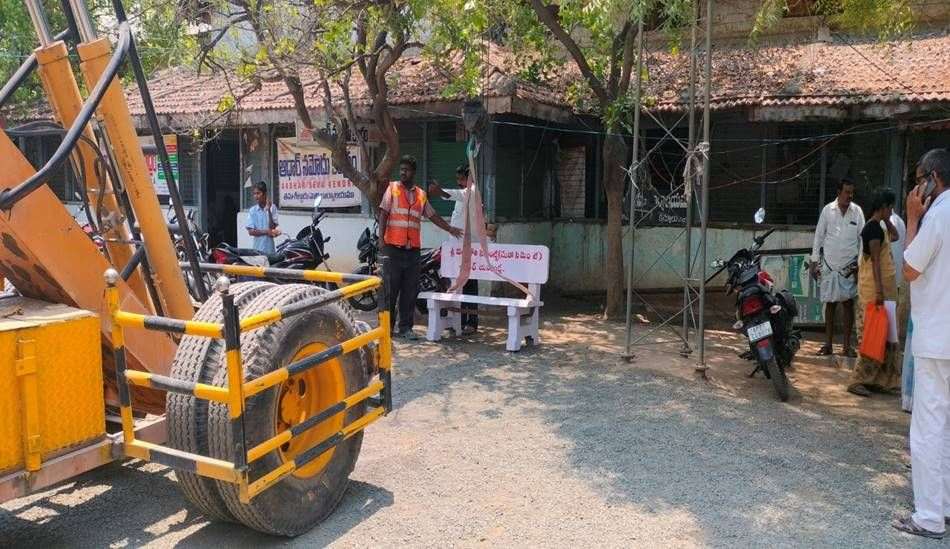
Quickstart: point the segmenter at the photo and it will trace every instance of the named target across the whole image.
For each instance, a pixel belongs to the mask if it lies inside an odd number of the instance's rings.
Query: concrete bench
[[[548,280],[549,250],[544,246],[502,244],[489,243],[488,251],[491,267],[479,248],[472,250],[472,267],[469,278],[475,280],[504,281],[497,272],[528,287],[531,296],[523,298],[507,298],[444,292],[424,292],[419,294],[419,298],[428,301],[428,324],[426,338],[430,341],[439,341],[446,330],[451,330],[456,336],[462,333],[462,303],[474,304],[484,307],[498,307],[506,310],[508,321],[508,333],[506,349],[512,352],[519,351],[526,340],[534,345],[540,344],[539,327],[539,314],[544,302],[540,300],[541,286]],[[443,244],[440,272],[442,278],[457,279],[460,274],[462,247],[458,240],[449,240]]]

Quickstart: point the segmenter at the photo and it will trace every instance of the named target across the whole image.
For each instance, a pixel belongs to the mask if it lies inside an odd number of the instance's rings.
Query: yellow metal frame
[[[124,451],[127,456],[155,462],[238,485],[241,502],[245,503],[317,457],[361,431],[391,410],[391,370],[392,366],[390,316],[386,309],[378,313],[378,327],[255,379],[237,383],[231,381],[244,379],[239,338],[240,334],[273,324],[291,315],[380,288],[382,283],[379,277],[361,277],[321,271],[301,271],[300,277],[306,280],[339,282],[357,280],[304,305],[296,304],[283,309],[273,309],[238,321],[233,299],[225,290],[222,294],[224,305],[224,323],[220,324],[130,313],[119,309],[119,293],[113,278],[107,273],[106,304],[112,323],[112,342],[116,360],[116,374],[119,391]],[[275,386],[302,371],[318,366],[328,360],[364,347],[374,341],[378,342],[376,358],[379,374],[378,380],[300,423],[249,449],[243,436],[243,416],[246,399]],[[235,441],[240,441],[230,462],[135,439],[130,391],[131,385],[191,395],[199,399],[227,404]],[[162,331],[225,340],[226,347],[227,385],[222,387],[201,383],[186,382],[147,372],[125,369],[124,332],[126,328]],[[248,474],[248,464],[259,459],[328,418],[343,412],[375,396],[380,398],[364,415],[299,455],[252,481]],[[230,274],[265,278],[269,273],[263,269],[247,268]]]

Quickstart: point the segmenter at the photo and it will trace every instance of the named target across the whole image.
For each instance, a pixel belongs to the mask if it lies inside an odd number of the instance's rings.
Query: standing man
[[[815,235],[811,259],[811,275],[816,278],[820,277],[820,299],[825,305],[826,344],[817,352],[821,356],[833,354],[834,327],[835,313],[838,303],[842,303],[844,319],[844,338],[843,355],[854,358],[856,354],[851,344],[854,318],[854,300],[857,294],[857,285],[856,281],[857,261],[862,245],[860,234],[866,223],[862,208],[853,203],[854,183],[843,177],[839,182],[837,199],[824,207],[820,215]]]
[[[914,375],[913,394],[913,408],[910,431],[910,441],[915,511],[912,516],[898,521],[893,527],[911,534],[932,538],[943,538],[945,531],[945,519],[950,513],[950,336],[950,294],[947,290],[947,282],[950,278],[950,193],[945,192],[950,181],[950,153],[945,148],[928,151],[919,161],[916,172],[916,186],[907,199],[907,246],[904,256],[904,277],[910,282],[912,303]],[[926,212],[926,223],[920,224]]]
[[[253,237],[253,248],[265,254],[275,254],[274,238],[281,234],[278,224],[277,206],[269,202],[266,183],[261,181],[254,185],[253,194],[256,203],[250,208],[246,228],[249,235]]]
[[[456,169],[456,179],[459,189],[444,189],[435,181],[429,184],[429,196],[437,196],[455,203],[450,223],[451,226],[464,232],[465,226],[465,201],[468,189],[471,183],[469,165],[463,164]],[[478,324],[477,305],[473,304],[464,304],[463,308],[469,312],[462,314],[462,326],[463,334],[470,334],[476,332]],[[478,280],[469,279],[463,287],[463,295],[478,295]],[[468,238],[474,242],[474,234],[470,234]]]
[[[412,340],[419,339],[412,331],[415,302],[417,298],[420,271],[421,223],[423,217],[430,219],[434,224],[458,238],[462,235],[462,231],[449,225],[431,206],[424,191],[415,184],[416,159],[407,155],[400,160],[400,180],[389,183],[379,206],[379,232],[384,244],[381,253],[384,283],[391,317],[391,324],[395,324],[398,309],[398,329],[394,336]]]

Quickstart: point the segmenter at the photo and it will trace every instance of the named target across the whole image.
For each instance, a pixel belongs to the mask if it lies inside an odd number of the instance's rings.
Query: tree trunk
[[[628,148],[622,137],[611,135],[605,139],[603,149],[603,186],[607,200],[607,244],[605,260],[605,281],[607,293],[606,298],[605,317],[609,319],[619,319],[624,313],[624,301],[625,291],[623,245],[622,216],[625,181],[625,167],[627,163]],[[609,133],[614,134],[617,129],[608,129]]]

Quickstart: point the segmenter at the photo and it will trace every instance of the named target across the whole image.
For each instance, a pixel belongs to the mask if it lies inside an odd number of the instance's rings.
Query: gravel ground
[[[907,420],[891,396],[860,401],[840,388],[847,372],[817,361],[803,361],[792,377],[800,391],[788,404],[779,403],[764,379],[745,379],[745,366],[734,358],[737,340],[714,335],[710,345],[710,379],[695,380],[691,365],[660,346],[644,349],[633,366],[616,359],[623,328],[576,310],[560,317],[548,313],[543,346],[513,355],[504,353],[502,332],[491,328],[473,340],[397,347],[394,413],[369,429],[350,489],[339,509],[322,526],[295,540],[268,538],[234,525],[209,523],[181,502],[170,470],[136,461],[105,467],[48,492],[0,505],[0,546],[235,546],[280,545],[311,546],[472,546],[477,545],[690,547],[694,546],[847,547],[939,546],[943,543],[913,540],[888,527],[895,513],[909,510],[911,496],[904,448]]]

